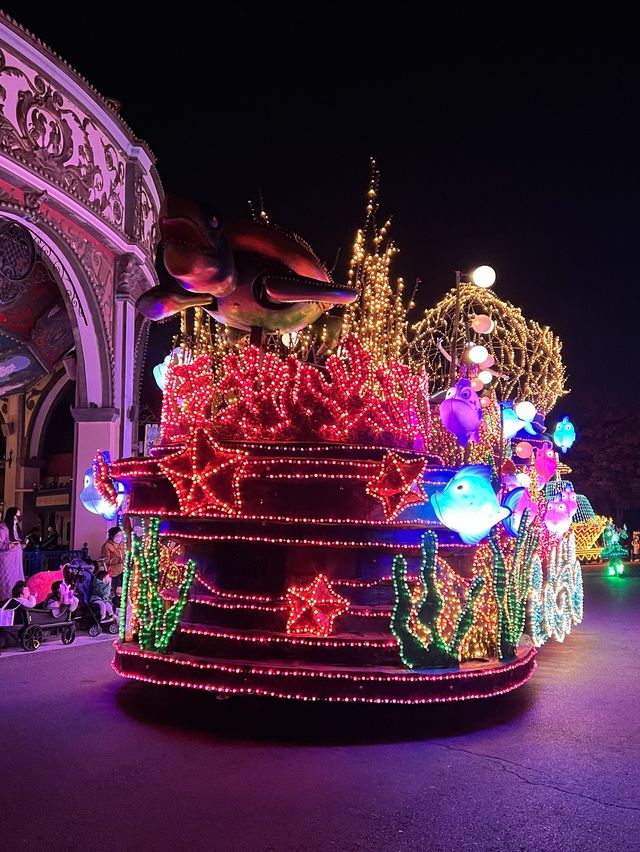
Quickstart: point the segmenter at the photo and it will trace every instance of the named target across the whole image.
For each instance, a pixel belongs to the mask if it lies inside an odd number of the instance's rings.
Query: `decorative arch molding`
[[[84,407],[109,407],[113,405],[113,381],[114,361],[112,345],[95,292],[89,283],[78,258],[71,247],[40,218],[21,215],[5,205],[0,204],[0,216],[19,222],[30,231],[41,252],[43,262],[50,268],[61,288],[71,321],[78,359],[78,378],[77,405]]]
[[[71,380],[65,371],[61,370],[51,376],[50,380],[39,396],[29,422],[25,444],[26,450],[25,455],[27,461],[36,458],[41,459],[41,448],[45,430],[52,411],[62,391]]]

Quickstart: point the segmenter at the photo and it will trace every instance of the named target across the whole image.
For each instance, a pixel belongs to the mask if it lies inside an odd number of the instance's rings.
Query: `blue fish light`
[[[98,491],[95,484],[93,468],[89,468],[84,475],[83,489],[79,496],[80,500],[85,508],[92,513],[100,515],[107,520],[114,521],[117,517],[125,497],[126,491],[124,483],[114,480],[114,485],[117,495],[117,502],[115,506],[104,498]]]
[[[462,468],[453,476],[442,492],[436,492],[431,497],[431,503],[436,515],[443,525],[456,532],[465,544],[476,544],[486,537],[493,527],[511,516],[524,491],[524,488],[517,488],[509,493],[501,506],[491,483],[491,468],[487,465],[470,465]]]
[[[576,438],[575,427],[567,415],[556,425],[553,435],[553,440],[557,447],[561,450],[563,454],[572,446]]]

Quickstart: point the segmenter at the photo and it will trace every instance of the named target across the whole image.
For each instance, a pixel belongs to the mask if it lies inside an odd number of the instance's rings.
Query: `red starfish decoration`
[[[225,449],[212,440],[204,430],[198,429],[190,435],[183,450],[168,456],[160,461],[160,467],[173,485],[179,500],[181,509],[184,513],[200,515],[211,509],[229,514],[233,513],[238,502],[237,493],[237,480],[244,462],[248,456],[246,452]]]
[[[286,629],[289,634],[300,635],[311,634],[317,636],[328,637],[332,631],[335,618],[347,610],[350,606],[350,602],[334,592],[328,580],[324,575],[320,574],[306,587],[290,587],[287,592],[287,602],[290,608]]]
[[[426,466],[426,460],[406,460],[392,451],[386,451],[378,476],[368,482],[366,486],[367,493],[379,500],[382,504],[386,519],[391,520],[401,513],[403,509],[412,504],[425,502],[428,498],[420,481]]]

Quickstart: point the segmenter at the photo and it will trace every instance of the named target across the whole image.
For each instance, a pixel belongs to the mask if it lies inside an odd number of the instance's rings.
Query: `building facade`
[[[155,260],[158,212],[163,194],[151,151],[120,118],[118,104],[102,97],[58,56],[11,19],[0,13],[0,418],[4,508],[14,505],[21,507],[25,526],[55,524],[61,543],[77,549],[87,542],[91,553],[97,552],[110,524],[86,510],[79,500],[85,474],[97,449],[108,449],[114,457],[127,456],[138,451],[139,388],[148,326],[133,307],[139,294],[157,283]]]

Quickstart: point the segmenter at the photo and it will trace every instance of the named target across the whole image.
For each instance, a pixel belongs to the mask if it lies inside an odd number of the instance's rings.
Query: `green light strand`
[[[399,644],[401,659],[406,666],[413,669],[444,668],[458,667],[460,646],[473,623],[475,602],[485,580],[479,576],[473,579],[466,605],[458,620],[452,641],[448,646],[440,633],[437,622],[444,607],[444,602],[436,582],[437,550],[437,539],[434,533],[426,532],[422,540],[422,557],[420,571],[423,593],[417,608],[416,619],[429,633],[429,641],[426,643],[410,629],[410,623],[413,607],[412,595],[407,578],[407,563],[403,556],[396,556],[392,565],[392,573],[395,595],[395,604],[391,619],[391,629]]]
[[[533,565],[538,539],[537,535],[528,524],[529,511],[525,510],[522,515],[510,571],[507,570],[496,527],[490,532],[489,541],[493,559],[493,577],[494,593],[497,610],[497,646],[500,659],[514,657],[524,629],[527,610],[527,600],[532,580]]]
[[[125,553],[122,581],[121,604],[119,626],[119,639],[123,644],[126,640],[126,625],[128,604],[129,586],[130,574],[132,557],[131,538],[131,533],[127,534],[128,544]]]
[[[132,535],[132,557],[139,569],[140,576],[139,595],[139,645],[143,650],[166,651],[178,625],[179,620],[188,598],[188,594],[195,575],[196,562],[190,559],[185,567],[183,577],[178,589],[177,601],[168,607],[159,590],[160,572],[159,566],[161,555],[158,539],[159,529],[159,519],[151,518],[147,524],[143,521],[142,536]]]

